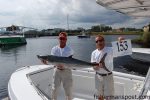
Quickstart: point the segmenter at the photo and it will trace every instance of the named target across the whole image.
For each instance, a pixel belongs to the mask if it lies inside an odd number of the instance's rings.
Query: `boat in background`
[[[78,38],[90,38],[90,36],[88,35],[78,35]]]
[[[27,44],[26,40],[24,36],[14,35],[6,35],[8,36],[4,35],[6,36],[0,36],[0,47],[7,46],[21,45]]]
[[[83,31],[80,33],[83,35],[79,35],[76,37],[81,38],[90,38],[90,35],[85,35],[87,34]]]
[[[22,45],[27,44],[26,40],[22,31],[23,30],[18,27],[20,26],[15,26],[13,25],[9,27],[4,27],[0,28],[2,30],[0,34],[0,47],[7,46]]]

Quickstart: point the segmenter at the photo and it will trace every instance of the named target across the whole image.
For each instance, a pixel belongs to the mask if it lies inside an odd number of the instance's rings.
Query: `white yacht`
[[[76,37],[81,38],[90,38],[90,35],[86,35],[84,31],[81,32],[82,35],[79,35]]]

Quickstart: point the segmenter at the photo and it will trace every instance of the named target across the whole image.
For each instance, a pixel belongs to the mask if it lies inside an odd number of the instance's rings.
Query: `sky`
[[[91,28],[91,26],[103,24],[108,25],[114,28],[124,27],[141,28],[145,25],[149,24],[150,19],[136,18],[136,19],[111,10],[109,10],[101,6],[96,3],[96,0],[0,0],[0,27],[4,27],[14,25],[22,26],[31,27],[39,29],[44,29],[61,28],[68,29],[68,25],[70,30],[71,29],[75,29],[79,27],[81,27],[87,29]],[[67,24],[67,15],[68,17],[68,23],[70,24]]]

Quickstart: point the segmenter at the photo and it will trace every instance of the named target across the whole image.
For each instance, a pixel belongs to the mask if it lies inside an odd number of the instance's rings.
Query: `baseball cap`
[[[67,33],[66,32],[63,32],[59,33],[59,39],[62,40],[66,40],[67,38]]]
[[[65,32],[60,32],[59,35],[59,37],[67,37],[67,33]]]

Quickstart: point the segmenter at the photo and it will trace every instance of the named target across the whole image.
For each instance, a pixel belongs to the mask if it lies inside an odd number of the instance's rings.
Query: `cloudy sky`
[[[67,29],[67,17],[68,15],[69,28],[72,29],[76,29],[77,27],[90,28],[91,28],[92,25],[96,25],[103,24],[112,26],[113,28],[124,27],[133,27],[140,28],[149,23],[150,19],[135,19],[108,9],[102,7],[96,3],[96,0],[0,0],[0,27],[9,26],[13,24],[14,25],[19,25],[23,26],[36,28],[40,29],[55,28],[63,28]]]

